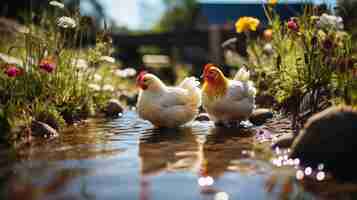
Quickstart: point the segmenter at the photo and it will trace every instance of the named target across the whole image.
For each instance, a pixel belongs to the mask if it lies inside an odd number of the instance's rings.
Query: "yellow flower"
[[[238,33],[245,32],[250,30],[252,31],[256,31],[257,28],[260,23],[261,22],[257,19],[252,17],[241,17],[235,24],[237,34]]]
[[[268,4],[272,6],[275,6],[278,2],[278,0],[268,0]]]

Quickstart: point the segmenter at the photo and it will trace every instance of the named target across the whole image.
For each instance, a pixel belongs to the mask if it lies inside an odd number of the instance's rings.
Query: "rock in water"
[[[60,129],[60,125],[59,123],[53,115],[48,113],[42,112],[42,114],[41,112],[37,118],[36,116],[36,120],[39,121],[40,121],[50,126],[57,131]]]
[[[250,121],[255,125],[260,125],[264,124],[267,120],[273,118],[273,112],[268,109],[261,108],[253,111],[253,112],[249,118]]]
[[[292,134],[287,134],[283,136],[278,139],[278,141],[273,144],[272,147],[274,149],[278,147],[279,148],[290,148],[293,143],[295,138],[294,137]]]
[[[330,172],[338,179],[343,180],[341,181],[357,180],[357,172],[356,174],[357,165],[354,161],[354,159],[357,154],[357,110],[354,110],[352,107],[342,106],[340,107],[332,107],[311,117],[306,123],[303,130],[293,143],[292,150],[290,157],[295,158],[299,158],[301,162],[304,166],[309,166],[315,168],[321,163],[323,163],[326,170]]]
[[[118,114],[123,112],[123,107],[120,102],[116,99],[110,99],[108,102],[107,106],[106,107],[105,112],[107,116],[112,116],[110,117],[118,116]]]
[[[56,130],[47,124],[39,121],[32,121],[31,126],[32,135],[42,137],[48,137],[57,136],[58,134]]]
[[[210,121],[209,116],[207,113],[200,113],[196,118],[197,121]]]

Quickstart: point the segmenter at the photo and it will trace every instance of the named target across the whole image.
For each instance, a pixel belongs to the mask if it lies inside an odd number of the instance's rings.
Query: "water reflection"
[[[155,188],[155,184],[161,184],[151,180],[155,177],[164,175],[174,172],[178,173],[183,172],[190,172],[195,179],[198,194],[211,198],[224,199],[230,196],[225,190],[225,183],[227,172],[239,173],[239,176],[231,174],[238,179],[234,180],[239,182],[239,177],[246,176],[242,179],[249,179],[249,175],[256,175],[260,173],[266,173],[271,169],[269,164],[260,162],[255,160],[254,151],[255,130],[251,129],[235,129],[217,128],[207,125],[205,133],[197,133],[191,128],[184,128],[173,130],[153,130],[148,134],[141,138],[139,145],[139,153],[141,160],[141,196],[145,199],[149,199],[149,192],[154,193],[151,188]],[[259,189],[258,184],[250,186],[250,190]],[[165,185],[161,185],[163,191],[167,189]],[[263,195],[264,189],[260,187],[261,195]],[[235,196],[243,196],[240,194]]]
[[[323,180],[319,185],[304,178],[301,182],[296,179],[296,170],[290,166],[283,166],[279,168],[271,164],[269,149],[262,150],[254,128],[246,129],[237,129],[215,128],[210,122],[195,122],[192,126],[175,129],[155,129],[148,123],[138,118],[134,112],[127,112],[121,118],[110,120],[94,120],[86,126],[73,129],[57,138],[37,146],[30,147],[22,150],[19,155],[12,157],[10,153],[2,153],[0,160],[0,199],[138,199],[142,200],[157,199],[179,200],[184,199],[213,199],[217,200],[238,199],[354,199],[356,192],[356,185],[350,185],[330,184]]]
[[[3,188],[0,194],[4,197],[0,198],[2,199],[23,200],[48,199],[52,196],[56,196],[55,200],[56,199],[76,199],[73,195],[60,192],[65,188],[73,181],[78,177],[82,177],[90,173],[88,170],[83,168],[65,168],[54,170],[54,167],[51,165],[41,165],[41,173],[38,178],[35,173],[39,173],[38,169],[28,168],[17,169],[7,174],[8,178],[6,187]],[[81,196],[89,196],[85,190],[81,190]],[[34,178],[37,177],[38,179]]]
[[[139,155],[141,159],[141,168],[143,176],[158,173],[164,171],[176,171],[180,170],[189,171],[205,174],[209,174],[214,177],[218,177],[224,173],[228,168],[238,160],[251,157],[251,154],[243,153],[253,151],[254,132],[251,130],[246,130],[230,129],[207,127],[207,134],[197,134],[189,127],[177,129],[156,129],[152,130],[151,134],[147,134],[141,138],[139,146]]]
[[[202,163],[202,169],[208,173],[213,177],[218,177],[225,173],[228,170],[243,171],[245,169],[250,170],[239,162],[242,159],[252,157],[252,154],[246,153],[244,152],[254,152],[253,149],[254,134],[254,130],[238,129],[216,128],[212,128],[209,130],[209,134],[206,141],[203,145],[203,154],[205,162],[206,163]]]
[[[141,138],[139,146],[139,155],[141,159],[141,171],[143,175],[149,175],[157,173],[166,170],[170,171],[185,170],[193,170],[198,156],[197,154],[198,148],[195,135],[192,134],[192,128],[186,127],[185,128],[175,129],[156,129],[152,130],[151,134],[146,135]]]

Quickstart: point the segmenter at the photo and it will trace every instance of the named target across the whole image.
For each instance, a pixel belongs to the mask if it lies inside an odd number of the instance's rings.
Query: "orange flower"
[[[272,6],[275,6],[278,2],[278,0],[268,0],[268,4]]]
[[[263,34],[264,39],[269,42],[270,41],[271,41],[273,37],[273,33],[272,29],[266,29]]]
[[[56,63],[54,61],[50,56],[49,58],[45,58],[41,60],[39,67],[43,70],[49,73],[53,72],[54,71],[56,67]]]
[[[239,18],[235,25],[236,29],[236,32],[239,33],[246,32],[250,30],[252,31],[256,31],[257,27],[259,26],[260,22],[258,19],[251,17],[242,17],[240,18]]]

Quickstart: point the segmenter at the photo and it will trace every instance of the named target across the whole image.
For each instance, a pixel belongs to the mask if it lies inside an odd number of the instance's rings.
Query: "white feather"
[[[248,70],[247,71],[245,67],[241,67],[243,68],[240,68],[238,72],[236,74],[233,80],[245,82],[249,80],[250,78],[250,72]]]
[[[256,89],[253,82],[249,80],[249,72],[245,68],[241,68],[235,76],[233,80],[229,80],[227,89],[226,93],[222,96],[213,99],[209,97],[204,92],[202,95],[203,106],[210,116],[211,119],[216,122],[222,122],[239,121],[246,120],[250,116],[252,112],[255,107],[255,103]]]
[[[187,78],[182,81],[178,86],[174,87],[168,87],[161,82],[156,76],[155,78],[155,82],[151,84],[156,84],[161,85],[158,90],[150,90],[150,87],[146,90],[141,91],[138,99],[137,108],[140,117],[149,121],[153,124],[158,127],[177,127],[185,124],[191,121],[195,118],[198,113],[198,108],[201,104],[199,84],[194,77]]]

